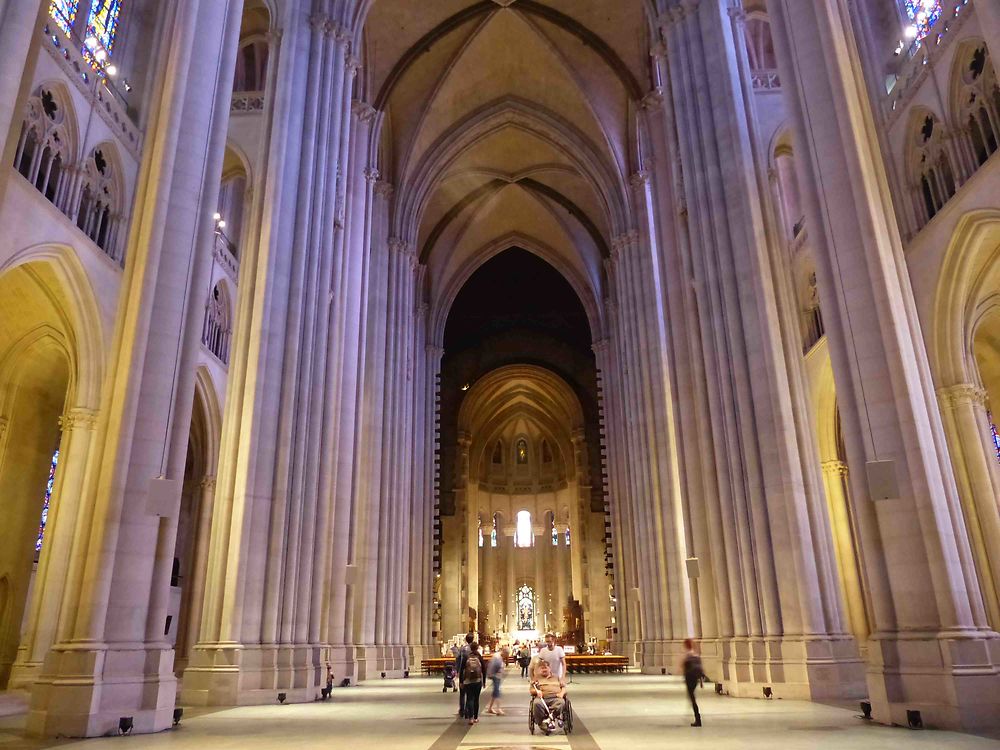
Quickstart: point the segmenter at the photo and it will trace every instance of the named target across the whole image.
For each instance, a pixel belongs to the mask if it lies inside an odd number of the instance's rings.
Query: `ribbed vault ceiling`
[[[628,175],[635,170],[635,137],[629,125],[637,101],[648,88],[648,31],[642,0],[432,0],[376,0],[367,18],[364,37],[366,98],[381,112],[380,170],[396,188],[393,233],[411,244],[428,268],[431,302],[453,296],[456,286],[508,236],[533,253],[545,247],[546,259],[568,277],[584,280],[589,307],[601,299],[601,264],[614,237],[629,224]]]

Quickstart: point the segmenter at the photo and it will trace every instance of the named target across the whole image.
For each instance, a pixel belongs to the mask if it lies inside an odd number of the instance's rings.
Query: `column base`
[[[966,731],[1000,728],[1000,637],[993,631],[979,630],[967,632],[923,632],[876,634],[869,639],[867,681],[874,719],[882,723],[907,726],[907,710],[919,710],[924,727]]]
[[[804,700],[859,700],[866,696],[865,671],[854,639],[848,636],[784,636],[778,637],[734,638],[702,643],[703,651],[711,654],[703,659],[706,672],[711,679],[722,682],[724,691],[736,697],[765,698],[765,688],[769,688],[772,698]]]
[[[246,645],[235,643],[198,644],[192,651],[189,664],[183,675],[180,702],[185,705],[205,706],[257,705],[278,702],[278,693],[284,693],[286,703],[315,701],[326,682],[326,664],[330,664],[337,684],[345,677],[351,677],[349,667],[338,655],[335,648],[318,644],[276,645]]]
[[[7,684],[7,690],[30,690],[41,674],[43,667],[43,662],[30,662],[25,660],[27,649],[20,649],[17,658],[11,668]]]
[[[120,717],[132,717],[134,734],[163,731],[171,726],[176,694],[176,679],[173,673],[173,651],[169,644],[111,645],[91,642],[56,645],[50,650],[33,687],[26,727],[27,734],[37,737],[97,737],[117,734]]]
[[[365,644],[354,646],[357,681],[381,679],[383,675],[387,678],[402,678],[404,673],[409,667],[408,647],[404,645],[376,645]]]
[[[677,674],[685,651],[682,640],[647,640],[637,642],[636,649],[639,655],[639,665],[643,674],[658,675]]]

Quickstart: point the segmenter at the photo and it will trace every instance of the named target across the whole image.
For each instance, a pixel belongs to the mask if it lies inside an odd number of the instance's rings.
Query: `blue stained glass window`
[[[91,0],[90,11],[88,18],[88,34],[94,34],[107,53],[111,55],[115,42],[121,5],[121,0]]]
[[[551,541],[553,546],[558,546],[558,533],[556,529],[554,522],[551,531]]]
[[[46,485],[40,522],[35,547],[36,554],[40,552],[43,543],[44,533],[46,528],[56,473],[59,457],[59,450],[57,449],[52,456],[49,474]]]
[[[907,14],[916,29],[916,40],[918,44],[930,33],[931,28],[935,25],[942,15],[942,7],[941,0],[904,0],[904,6]]]
[[[76,16],[79,4],[79,0],[52,0],[49,4],[49,15],[53,21],[66,36],[70,36],[71,32]]]
[[[567,547],[570,546],[571,539],[570,534],[570,530],[568,526],[567,527],[565,534],[565,543]]]
[[[1000,434],[998,434],[998,430],[990,412],[987,412],[987,416],[990,424],[992,438],[998,461],[1000,461]]]

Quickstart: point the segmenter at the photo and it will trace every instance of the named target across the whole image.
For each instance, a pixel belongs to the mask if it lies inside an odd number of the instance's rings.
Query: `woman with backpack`
[[[530,652],[526,643],[520,646],[517,655],[517,661],[521,669],[521,677],[526,678],[528,673],[528,669],[531,659]]]
[[[461,677],[461,686],[465,709],[465,717],[470,725],[478,723],[479,706],[480,696],[483,686],[483,664],[478,642],[474,642],[469,645],[470,651],[464,662]]]

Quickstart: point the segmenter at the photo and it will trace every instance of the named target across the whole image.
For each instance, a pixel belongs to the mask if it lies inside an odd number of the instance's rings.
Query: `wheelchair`
[[[536,701],[541,701],[542,699],[533,696],[530,701],[528,711],[528,723],[530,734],[535,734],[536,727],[540,729],[543,733],[547,735],[560,730],[565,734],[571,734],[573,727],[573,716],[571,704],[568,696],[564,698],[564,705],[562,709],[554,715],[550,711],[549,714],[553,720],[553,725],[551,729],[543,725],[541,726],[537,725],[535,720],[534,711]]]

